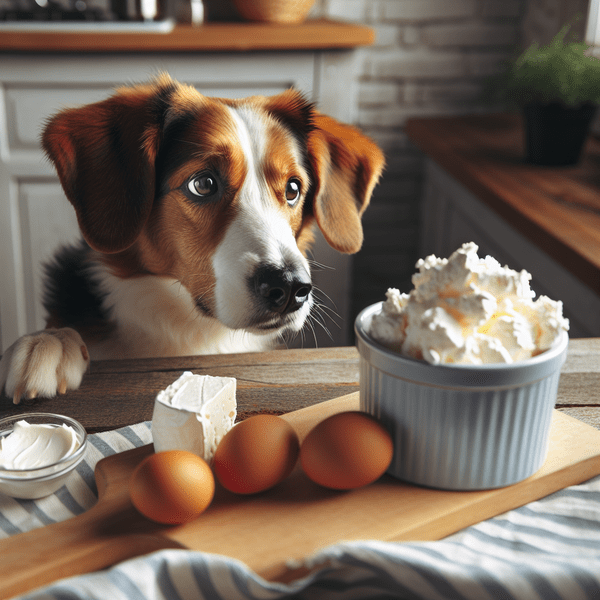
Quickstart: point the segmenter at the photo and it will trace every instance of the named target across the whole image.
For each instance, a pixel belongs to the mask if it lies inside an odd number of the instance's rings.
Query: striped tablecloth
[[[287,584],[266,582],[240,562],[222,556],[183,550],[165,550],[123,562],[108,570],[62,580],[23,596],[35,600],[99,599],[108,600],[167,599],[198,600],[204,598],[214,600],[278,599],[282,598],[347,600],[351,599],[504,600],[600,600],[600,476],[580,485],[571,487],[462,531],[441,541],[412,543],[359,542],[335,544],[311,557],[312,565],[324,565],[309,576]],[[93,505],[97,495],[93,474],[95,463],[103,457],[151,442],[150,422],[92,435],[86,457],[68,483],[55,494],[37,501],[15,500],[0,494],[0,537],[5,537],[75,516]]]

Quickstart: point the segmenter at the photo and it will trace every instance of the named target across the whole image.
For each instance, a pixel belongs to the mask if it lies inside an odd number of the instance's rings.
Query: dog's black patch
[[[163,83],[150,100],[150,109],[153,122],[156,122],[162,128],[168,110],[171,106],[171,99],[178,87],[176,83],[171,81],[165,84]]]
[[[297,92],[284,108],[280,106],[269,106],[268,111],[274,118],[287,128],[301,145],[305,145],[310,134],[316,127],[314,121],[315,105],[311,102],[302,94]]]
[[[104,295],[90,270],[90,256],[91,250],[85,241],[81,241],[75,244],[61,247],[55,254],[52,260],[44,265],[44,289],[42,303],[48,314],[48,324],[53,327],[72,327],[85,337],[86,332],[92,332],[95,336],[108,333],[111,329],[110,316],[102,306]]]
[[[170,174],[190,159],[196,149],[191,145],[184,142],[186,133],[192,128],[193,124],[197,117],[196,111],[188,110],[180,113],[175,117],[170,119],[164,126],[161,137],[161,141],[155,163],[156,177],[156,196],[159,197],[168,193],[170,190],[168,186],[168,178]]]

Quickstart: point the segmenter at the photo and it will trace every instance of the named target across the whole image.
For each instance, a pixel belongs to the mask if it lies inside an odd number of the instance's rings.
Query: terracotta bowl
[[[234,0],[234,5],[242,17],[249,21],[254,21],[285,24],[295,24],[303,22],[307,16],[316,0]]]

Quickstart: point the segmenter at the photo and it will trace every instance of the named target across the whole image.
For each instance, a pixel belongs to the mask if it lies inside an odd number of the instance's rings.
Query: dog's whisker
[[[286,337],[283,333],[278,335],[279,342],[286,348],[284,349],[289,349],[288,340],[287,342]]]
[[[311,316],[312,320],[320,325],[325,329],[327,328],[325,321],[324,315],[325,314],[319,311],[315,311],[315,313]]]
[[[318,302],[313,305],[313,311],[309,317],[312,321],[320,326],[331,340],[333,341],[333,337],[329,329],[326,324],[326,319],[328,319],[341,330],[341,324],[336,321],[327,311],[328,307]],[[341,319],[341,317],[335,313],[337,317]]]
[[[318,309],[322,311],[326,311],[332,320],[338,319],[342,318],[335,308],[317,297],[314,304]]]
[[[335,302],[325,291],[313,285],[313,293],[318,301],[323,305],[323,298],[327,300],[330,304],[330,307],[332,310],[337,309]],[[335,313],[338,317],[341,315]]]
[[[317,314],[321,314],[325,318],[329,319],[339,327],[341,327],[338,322],[342,320],[341,315],[331,306],[330,306],[321,300],[317,294],[315,297],[315,301],[313,306],[314,310]]]
[[[278,334],[278,336],[282,343],[285,345],[286,349],[289,349],[291,344],[296,336],[296,335],[300,334],[300,338],[302,341],[302,347],[303,345],[304,338],[302,330],[298,331],[294,331],[289,329],[285,329]]]
[[[306,329],[303,327],[300,331],[302,346],[303,348],[308,342],[308,337],[306,333]],[[310,317],[310,315],[307,320],[307,322],[309,321]],[[315,345],[317,343],[315,338]]]
[[[314,341],[315,343],[315,347],[318,348],[318,340],[316,334],[316,332],[313,325],[313,320],[312,316],[309,316],[304,324],[309,327],[312,332]]]
[[[321,314],[317,312],[311,318],[311,322],[319,325],[330,339],[333,341],[333,337],[323,318]],[[337,323],[336,325],[341,328]]]
[[[324,323],[326,319],[329,320],[339,328],[341,328],[340,322],[343,318],[339,314],[329,307],[325,305],[317,305],[315,309],[315,313],[319,315],[323,320]]]
[[[307,259],[307,261],[312,271],[323,271],[328,270],[332,271],[336,270],[335,267],[330,266],[323,263],[321,263],[313,259]]]
[[[292,342],[295,336],[296,332],[294,332],[290,330],[285,330],[282,334],[282,338],[286,347],[286,349],[289,349],[290,345]],[[301,339],[302,343],[302,347],[303,345],[303,336],[301,331],[300,334]]]

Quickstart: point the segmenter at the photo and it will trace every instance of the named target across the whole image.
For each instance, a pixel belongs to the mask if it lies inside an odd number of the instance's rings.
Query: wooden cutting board
[[[582,482],[600,473],[600,431],[555,410],[551,433],[549,455],[542,469],[525,481],[502,489],[471,492],[448,492],[412,486],[386,476],[370,486],[347,492],[326,490],[309,481],[299,467],[283,482],[271,490],[254,496],[238,496],[219,488],[211,505],[196,521],[176,527],[156,525],[138,514],[131,504],[128,494],[128,480],[135,466],[154,449],[149,445],[103,459],[95,467],[100,501],[87,512],[74,518],[0,541],[0,598],[8,598],[63,577],[98,570],[125,559],[165,548],[187,548],[230,556],[242,561],[268,580],[289,581],[307,572],[306,568],[292,566],[323,547],[342,541],[365,539],[396,541],[440,539],[463,528],[547,495],[562,488]],[[302,439],[313,425],[331,414],[358,408],[358,392],[285,415]]]

